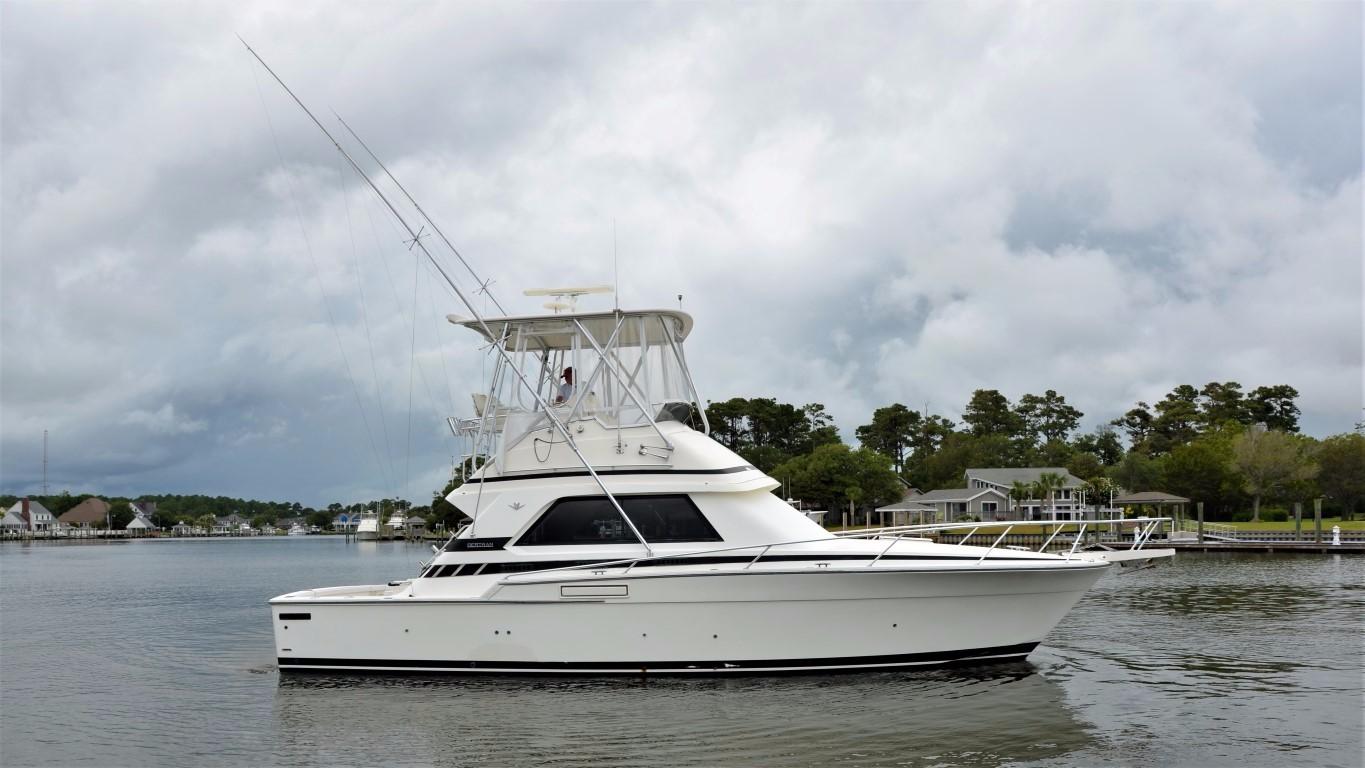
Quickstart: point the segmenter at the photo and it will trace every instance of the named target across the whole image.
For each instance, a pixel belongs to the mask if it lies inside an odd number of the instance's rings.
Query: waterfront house
[[[879,518],[879,525],[899,526],[903,525],[922,524],[935,521],[937,508],[934,504],[922,500],[923,494],[916,489],[907,486],[903,498],[895,503],[876,508]]]
[[[2,518],[0,518],[0,533],[7,535],[18,535],[27,530],[27,525],[23,519],[17,514],[12,513],[8,510],[5,510]]]
[[[1070,519],[1082,516],[1086,502],[1084,490],[1085,482],[1064,468],[1056,467],[1035,468],[968,468],[965,474],[966,484],[969,490],[994,490],[1005,498],[1007,504],[1001,509],[1012,510],[1013,517],[1021,519]],[[1013,499],[1010,494],[1016,482],[1028,485],[1036,484],[1044,474],[1050,473],[1062,477],[1062,484],[1046,498]]]
[[[186,536],[203,532],[182,520],[176,523],[171,529],[172,534],[176,536]]]
[[[343,512],[336,515],[332,522],[332,526],[334,530],[344,532],[354,532],[360,521],[361,513],[347,513]]]
[[[58,522],[65,527],[81,531],[86,531],[105,527],[109,519],[110,505],[102,499],[93,496],[85,499],[74,507],[58,517]]]
[[[8,509],[0,525],[6,532],[19,533],[51,533],[56,531],[61,527],[56,517],[40,503],[25,497]]]
[[[144,536],[158,529],[151,520],[139,512],[135,512],[133,519],[124,527],[130,536]]]
[[[973,519],[983,521],[990,521],[1007,519],[1008,511],[1008,499],[1005,493],[993,488],[959,488],[957,489],[940,489],[927,492],[914,499],[918,504],[931,506],[934,510],[927,522],[954,522]]]
[[[296,525],[306,528],[306,521],[304,517],[300,516],[290,516],[278,518],[273,527],[279,530],[287,531]]]
[[[251,527],[249,520],[237,513],[232,513],[226,516],[217,518],[212,531],[212,535],[252,535],[256,533]]]

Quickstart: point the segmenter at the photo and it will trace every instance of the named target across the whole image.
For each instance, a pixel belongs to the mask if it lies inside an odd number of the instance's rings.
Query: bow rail
[[[835,532],[832,539],[877,539],[889,538],[890,542],[863,567],[872,567],[899,542],[930,539],[924,536],[908,534],[935,533],[970,528],[970,533],[956,544],[961,545],[982,529],[1004,529],[975,563],[979,565],[998,547],[1012,529],[1019,526],[1053,526],[1054,530],[1036,551],[1043,552],[1066,526],[1079,526],[1075,539],[1065,556],[1068,561],[1078,550],[1088,526],[1132,524],[1137,528],[1129,551],[1141,550],[1160,529],[1162,525],[1173,521],[1170,517],[1142,517],[1122,521],[1104,520],[1033,521],[1029,520],[948,523],[876,528]],[[754,557],[740,569],[749,570],[776,548],[832,541],[827,537],[762,544],[751,544],[674,553],[658,554],[543,569],[506,575],[497,582],[498,586],[515,583],[521,580],[550,573],[587,570],[597,572],[625,565],[622,576],[640,564],[663,560],[679,560],[723,553],[758,550]]]

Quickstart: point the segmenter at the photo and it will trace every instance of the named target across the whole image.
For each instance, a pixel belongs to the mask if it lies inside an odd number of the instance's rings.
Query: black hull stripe
[[[473,576],[480,565],[484,566],[478,575],[525,573],[533,571],[575,567],[581,568],[604,562],[620,562],[611,560],[513,561],[482,563],[475,561],[463,563],[465,567],[458,575]],[[683,557],[666,558],[638,563],[633,570],[692,565],[712,565],[745,563],[755,560],[752,555],[735,556]],[[806,562],[863,561],[872,559],[875,555],[868,553],[856,554],[830,554],[768,555],[763,557],[760,562]],[[977,555],[883,555],[880,561],[976,561],[982,559]],[[987,558],[990,562],[1011,561],[1027,561],[1036,562],[1047,558],[998,555],[992,555]],[[438,576],[424,574],[421,578],[448,578],[456,575],[452,567]],[[618,564],[608,567],[619,568],[623,566]]]
[[[737,473],[757,469],[750,464],[718,469],[673,469],[657,468],[602,470],[595,472],[599,476],[650,475],[716,475]],[[535,479],[589,477],[590,473],[584,469],[576,471],[561,471],[493,477],[481,480],[477,478],[469,480],[467,484],[506,482]]]
[[[276,658],[280,671],[397,671],[534,674],[539,673],[628,674],[720,674],[793,670],[828,671],[842,668],[916,666],[974,661],[1019,659],[1027,655],[1039,644],[1035,642],[1003,646],[909,654],[764,660],[718,661],[559,662],[541,661],[477,661],[390,659]]]

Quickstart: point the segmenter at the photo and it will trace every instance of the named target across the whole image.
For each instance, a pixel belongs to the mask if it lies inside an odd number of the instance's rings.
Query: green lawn
[[[1275,531],[1292,532],[1294,528],[1293,518],[1284,522],[1272,522],[1264,521],[1256,523],[1242,522],[1205,521],[1211,525],[1231,526],[1240,530],[1255,531]],[[1340,525],[1343,531],[1365,531],[1365,520],[1342,521],[1335,518],[1323,518],[1322,525],[1324,532],[1329,532],[1334,525]],[[1034,525],[1017,525],[1010,531],[1011,535],[1016,534],[1038,534],[1049,533],[1054,529],[1050,526]],[[1003,527],[983,527],[973,539],[997,535],[1003,531]],[[1310,533],[1313,529],[1313,520],[1310,513],[1303,520],[1303,530]],[[950,531],[951,534],[964,534],[970,530],[970,524],[965,524],[963,529]],[[1123,532],[1131,532],[1132,523],[1127,523],[1123,525]],[[847,530],[835,525],[830,531]],[[850,526],[848,530],[861,529],[863,526]],[[1110,527],[1106,525],[1102,528],[1107,531]],[[1093,524],[1087,530],[1094,530]],[[1068,530],[1075,531],[1075,525]],[[1193,515],[1188,520],[1193,521]]]
[[[1294,531],[1294,523],[1292,518],[1286,522],[1268,522],[1264,521],[1255,523],[1249,522],[1221,523],[1217,524],[1232,526],[1240,530],[1257,531]],[[1342,521],[1338,518],[1324,518],[1322,522],[1323,531],[1329,531],[1335,525],[1339,525],[1344,530],[1365,530],[1365,520]],[[1310,512],[1303,519],[1303,529],[1307,531],[1313,529],[1314,523]]]

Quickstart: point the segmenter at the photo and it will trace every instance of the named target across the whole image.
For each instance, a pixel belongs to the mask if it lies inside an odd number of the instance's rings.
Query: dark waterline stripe
[[[1039,644],[1035,642],[1003,646],[909,654],[764,660],[718,661],[562,662],[530,661],[485,661],[386,659],[276,658],[280,672],[335,671],[339,670],[372,672],[395,671],[495,673],[672,674],[723,674],[772,671],[825,671],[866,667],[879,668],[951,663],[978,660],[1011,660],[1027,656]]]

